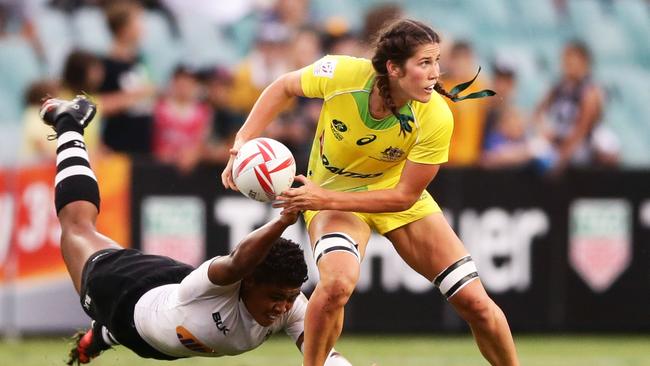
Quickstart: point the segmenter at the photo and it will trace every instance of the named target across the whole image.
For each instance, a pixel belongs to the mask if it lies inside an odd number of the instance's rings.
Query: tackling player
[[[493,365],[518,365],[515,347],[505,316],[499,307],[489,298],[480,281],[472,258],[445,219],[439,207],[426,190],[442,163],[447,161],[454,119],[442,96],[458,101],[467,98],[491,95],[492,91],[484,91],[462,97],[456,95],[471,83],[464,83],[447,92],[439,82],[440,37],[421,21],[398,20],[383,30],[378,38],[372,60],[340,56],[327,56],[302,69],[283,75],[264,91],[237,135],[229,164],[221,175],[224,186],[236,189],[230,170],[233,158],[242,144],[259,135],[294,95],[324,99],[312,147],[307,177],[296,177],[304,186],[287,190],[278,198],[282,203],[276,206],[291,210],[303,210],[321,279],[309,301],[305,321],[304,366],[322,366],[330,349],[342,332],[344,308],[358,281],[360,265],[372,230],[387,237],[405,262],[435,285],[470,327],[482,354]]]
[[[55,180],[55,205],[62,230],[61,249],[64,260],[84,310],[93,320],[92,329],[78,335],[76,347],[71,351],[69,365],[87,362],[115,344],[123,344],[141,357],[165,360],[196,356],[215,357],[240,354],[256,348],[274,333],[283,329],[302,350],[304,316],[307,300],[299,289],[308,276],[302,250],[297,244],[280,237],[284,230],[296,222],[298,210],[285,210],[282,215],[245,237],[230,255],[212,258],[196,268],[164,256],[148,255],[133,249],[125,249],[96,231],[95,224],[100,204],[99,188],[86,152],[83,131],[95,115],[96,106],[82,95],[70,101],[50,99],[43,104],[41,115],[45,123],[53,127],[57,141],[57,172]],[[350,366],[348,361],[333,350],[328,357],[328,365]]]

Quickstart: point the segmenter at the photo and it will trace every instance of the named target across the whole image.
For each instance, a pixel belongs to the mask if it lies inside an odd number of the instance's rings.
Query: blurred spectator
[[[142,10],[140,6],[132,2],[119,1],[111,3],[106,10],[106,14],[109,28],[114,38],[109,55],[103,59],[105,71],[105,78],[99,90],[102,94],[102,106],[105,119],[105,123],[102,137],[105,145],[118,152],[135,153],[149,153],[151,144],[151,118],[152,98],[155,93],[155,89],[148,79],[145,70],[138,57],[138,49],[142,31]]]
[[[36,55],[42,63],[45,59],[43,46],[38,38],[34,21],[34,13],[36,4],[27,1],[7,0],[0,0],[0,38],[11,36],[18,36],[29,42]]]
[[[489,99],[485,116],[484,129],[483,151],[481,159],[481,165],[488,168],[495,168],[519,166],[526,164],[531,158],[527,143],[527,131],[525,122],[520,112],[512,102],[516,91],[516,73],[509,65],[501,64],[495,64],[493,74],[492,88],[498,95]]]
[[[56,158],[56,145],[47,139],[48,135],[53,134],[53,130],[42,122],[39,113],[43,98],[50,96],[55,96],[58,94],[59,86],[57,82],[50,80],[44,80],[33,83],[28,89],[25,96],[26,106],[22,116],[23,137],[20,155],[19,157],[22,162],[32,163]]]
[[[309,25],[309,0],[276,0],[270,11],[265,16],[267,21],[279,23],[292,30],[296,30]]]
[[[363,53],[364,57],[371,59],[373,51],[372,46],[374,44],[376,36],[383,27],[395,20],[404,17],[404,12],[400,6],[396,4],[384,4],[372,7],[365,15],[361,35],[361,45],[364,50]]]
[[[321,57],[323,53],[320,34],[315,29],[307,27],[303,27],[294,32],[290,45],[290,53],[289,55],[291,59],[289,67],[292,69],[299,69],[312,63]]]
[[[602,90],[593,80],[591,74],[591,53],[585,44],[579,41],[572,41],[565,46],[562,58],[562,73],[561,78],[551,89],[535,110],[535,122],[542,135],[546,137],[556,150],[557,158],[552,167],[553,173],[558,173],[565,169],[568,165],[583,166],[590,164],[603,164],[610,165],[616,163],[618,154],[615,136],[601,127],[597,127],[604,110],[603,94]]]
[[[525,122],[520,113],[513,106],[508,106],[501,109],[498,120],[494,120],[495,124],[491,130],[486,135],[481,161],[481,165],[487,168],[497,168],[518,167],[523,166],[530,162],[533,157],[527,138]]]
[[[269,136],[282,142],[293,152],[299,172],[306,172],[307,162],[314,132],[323,102],[319,99],[303,98],[295,98],[293,106],[280,115],[277,122],[270,125],[266,132]],[[313,63],[323,55],[319,34],[311,28],[302,28],[294,35],[291,45],[291,51],[290,68],[298,69]]]
[[[168,9],[176,18],[188,18],[199,17],[212,23],[216,26],[223,26],[235,23],[240,20],[252,11],[256,1],[252,0],[223,1],[207,0],[160,0],[166,9]]]
[[[211,111],[207,104],[200,101],[200,85],[197,75],[187,68],[179,66],[174,72],[166,93],[156,104],[154,112],[153,148],[155,158],[162,162],[175,165],[181,173],[190,173],[201,158],[210,132]]]
[[[492,90],[496,91],[496,96],[488,99],[485,116],[484,131],[485,141],[490,133],[495,130],[498,123],[508,109],[516,109],[514,103],[514,99],[516,92],[516,74],[514,68],[509,65],[502,63],[495,63],[493,69]]]
[[[255,46],[246,59],[236,67],[230,105],[239,113],[247,114],[265,87],[281,75],[290,70],[290,61],[286,59],[290,48],[289,42],[291,35],[290,29],[278,22],[263,23],[258,35]]]
[[[205,159],[212,162],[221,163],[225,163],[229,158],[229,148],[232,144],[234,136],[244,122],[245,115],[233,111],[230,105],[230,97],[233,80],[231,73],[226,69],[221,67],[217,67],[205,74],[207,94],[207,98],[212,110],[212,117],[210,141],[205,155]]]
[[[99,106],[95,117],[96,122],[89,125],[84,131],[84,136],[85,140],[88,144],[88,150],[91,155],[95,152],[101,150],[100,136],[103,107],[104,104],[102,98],[97,93],[101,84],[104,79],[104,66],[100,58],[88,52],[79,50],[75,50],[69,54],[65,62],[62,77],[62,89],[59,96],[64,99],[71,99],[76,95],[83,94],[87,94],[98,102]]]
[[[351,32],[347,23],[345,20],[339,17],[332,17],[326,21],[324,28],[323,43],[324,54],[339,55],[347,55],[357,57],[364,57],[364,49],[361,45],[361,41],[355,34]]]
[[[487,100],[468,100],[455,103],[450,100],[445,99],[449,105],[454,116],[454,129],[451,142],[449,157],[449,164],[456,166],[471,166],[477,164],[480,157],[482,144]],[[442,74],[442,80],[447,88],[472,79],[476,74],[478,67],[472,46],[466,41],[457,41],[452,46],[448,56],[443,54],[442,58],[447,58],[446,63],[447,67]],[[480,75],[464,93],[470,93],[485,89],[485,83]]]

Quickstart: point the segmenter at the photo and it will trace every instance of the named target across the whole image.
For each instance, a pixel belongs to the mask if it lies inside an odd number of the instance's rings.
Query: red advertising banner
[[[0,284],[4,282],[4,278],[8,275],[8,269],[5,264],[9,261],[10,252],[15,216],[15,198],[13,192],[13,183],[15,180],[15,174],[13,170],[7,169],[0,169]]]
[[[0,273],[4,274],[4,280],[0,276],[0,282],[7,280],[6,275],[10,273],[17,280],[33,279],[47,277],[58,277],[67,273],[59,248],[60,235],[61,231],[54,207],[54,190],[53,183],[56,172],[53,162],[38,165],[17,168],[13,171],[0,169],[0,228],[9,228],[10,235],[3,230],[2,241],[6,237],[10,238],[6,247],[0,246]],[[97,225],[99,231],[116,241],[123,246],[130,246],[130,160],[122,156],[109,156],[92,163],[100,185],[102,213],[99,217]],[[10,209],[14,214],[9,214]]]

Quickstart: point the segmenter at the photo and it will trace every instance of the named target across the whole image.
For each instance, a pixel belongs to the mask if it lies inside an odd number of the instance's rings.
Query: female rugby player
[[[440,37],[421,21],[398,20],[383,30],[378,38],[372,60],[340,56],[327,56],[304,68],[281,76],[263,92],[236,137],[231,158],[221,177],[224,186],[236,189],[231,174],[233,157],[244,142],[259,135],[290,100],[294,96],[321,98],[324,102],[312,147],[307,175],[296,177],[303,185],[280,194],[278,207],[303,210],[320,276],[320,280],[308,304],[305,322],[304,366],[322,366],[329,351],[341,333],[345,306],[359,278],[359,266],[372,230],[387,237],[400,255],[412,268],[432,282],[470,326],[482,355],[493,365],[518,365],[515,347],[507,321],[501,309],[489,298],[480,281],[472,258],[443,216],[440,208],[425,189],[447,159],[453,126],[453,117],[441,94],[455,101],[462,99],[454,91],[447,93],[439,82]]]

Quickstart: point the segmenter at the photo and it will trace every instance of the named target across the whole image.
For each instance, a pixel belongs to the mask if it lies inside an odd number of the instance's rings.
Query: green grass
[[[377,336],[344,336],[337,347],[355,366],[369,366],[375,362],[379,366],[458,366],[489,365],[481,357],[471,338],[451,336],[401,336],[397,337]],[[581,336],[518,336],[516,340],[522,366],[650,366],[650,336]],[[288,338],[278,335],[254,351],[235,357],[227,357],[218,359],[202,358],[187,359],[171,362],[141,359],[123,347],[108,351],[92,362],[93,366],[112,365],[165,365],[170,366],[183,365],[254,366],[301,365],[301,357]],[[69,347],[66,340],[51,338],[47,339],[32,339],[16,342],[0,342],[0,366],[26,366],[63,365]]]

